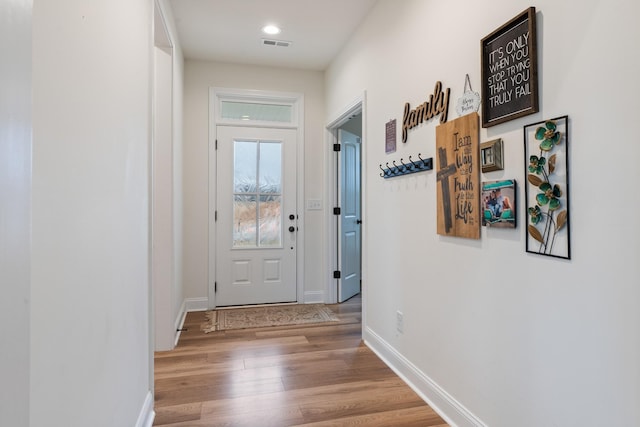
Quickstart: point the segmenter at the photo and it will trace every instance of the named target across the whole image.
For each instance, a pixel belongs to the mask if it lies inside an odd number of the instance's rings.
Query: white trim
[[[187,312],[186,311],[186,300],[183,301],[177,315],[174,325],[175,334],[173,348],[177,345],[181,334],[181,330],[183,327],[186,317]]]
[[[360,112],[362,108],[365,101],[366,92],[357,97],[343,109],[339,113],[334,116],[334,119],[329,122],[326,127],[328,129],[336,129],[341,126],[348,122],[349,117],[354,114]]]
[[[366,345],[388,366],[442,417],[451,427],[488,427],[484,423],[463,405],[450,395],[434,381],[421,371],[388,343],[368,327],[363,330],[363,338]]]
[[[208,233],[208,239],[207,243],[208,253],[207,277],[208,295],[205,309],[210,308],[215,308],[216,304],[215,288],[216,268],[216,232],[215,221],[212,221],[211,216],[216,212],[217,188],[217,171],[215,167],[217,161],[216,142],[216,125],[214,108],[215,100],[215,93],[214,88],[209,88],[209,103],[208,124],[209,128],[208,141],[208,213],[207,217]]]
[[[305,252],[305,190],[305,147],[306,143],[305,136],[305,112],[304,108],[305,102],[304,94],[298,94],[296,102],[297,116],[297,197],[296,201],[297,221],[298,226],[297,237],[297,245],[296,249],[297,255],[297,264],[296,268],[297,276],[297,299],[299,303],[306,303],[304,292],[305,286],[304,278]]]
[[[197,298],[185,298],[184,302],[185,308],[185,312],[206,311],[208,308],[208,297],[199,297]]]
[[[304,303],[307,304],[311,304],[324,303],[325,301],[325,292],[323,291],[308,291],[304,293]]]
[[[326,148],[331,151],[325,166],[326,191],[325,198],[328,202],[328,206],[333,207],[338,197],[336,176],[338,172],[334,161],[333,144],[338,143],[338,128],[345,124],[353,114],[361,113],[362,117],[361,156],[361,193],[362,197],[361,216],[363,221],[361,230],[362,242],[362,269],[361,273],[362,291],[366,284],[365,278],[366,266],[366,198],[366,143],[367,139],[366,130],[366,90],[351,102],[332,119],[326,126]],[[333,278],[332,272],[340,268],[336,264],[338,257],[337,249],[339,244],[336,218],[333,214],[333,209],[327,209],[325,217],[325,229],[329,231],[326,248],[325,285],[326,303],[338,303],[337,279]],[[366,303],[363,297],[363,316],[364,316]],[[367,324],[363,318],[363,325]]]
[[[155,416],[155,412],[153,409],[153,396],[150,390],[146,395],[145,400],[142,407],[135,425],[135,427],[152,427]]]
[[[305,185],[305,127],[304,94],[300,93],[276,92],[268,91],[209,87],[209,173],[208,177],[209,187],[209,210],[208,221],[209,227],[208,248],[209,252],[208,263],[208,295],[206,309],[212,309],[216,307],[215,294],[215,278],[216,246],[215,223],[213,227],[211,217],[217,208],[216,203],[216,187],[217,183],[216,170],[210,166],[216,164],[217,154],[215,149],[216,129],[217,125],[226,125],[269,128],[296,129],[297,161],[297,204],[296,208],[298,219],[296,267],[297,281],[296,298],[298,303],[305,303],[304,291],[305,229],[304,189]],[[219,112],[218,103],[222,100],[234,100],[286,103],[291,104],[293,108],[292,122],[288,123],[228,120],[219,118]]]
[[[155,0],[154,5],[154,24],[153,29],[154,33],[154,46],[161,48],[169,49],[173,50],[174,44],[169,30],[166,23],[167,22],[166,15],[162,2],[162,0]],[[159,30],[156,25],[156,19],[159,19],[162,26],[160,33],[157,32]],[[160,34],[162,37],[156,37]]]
[[[213,102],[210,106],[212,111],[214,122],[218,125],[249,126],[285,128],[298,128],[303,119],[302,109],[305,102],[300,102],[303,95],[295,93],[278,92],[258,90],[235,89],[223,88],[211,88],[210,92]],[[221,103],[225,101],[232,101],[250,103],[288,105],[292,107],[292,112],[291,121],[287,122],[261,121],[252,120],[248,121],[224,118],[221,115]]]

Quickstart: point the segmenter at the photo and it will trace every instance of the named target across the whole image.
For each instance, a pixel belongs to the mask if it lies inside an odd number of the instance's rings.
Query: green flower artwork
[[[527,208],[527,252],[563,258],[570,259],[569,233],[568,212],[569,212],[567,147],[568,143],[568,115],[525,126],[525,158],[527,162],[527,184],[525,188]]]

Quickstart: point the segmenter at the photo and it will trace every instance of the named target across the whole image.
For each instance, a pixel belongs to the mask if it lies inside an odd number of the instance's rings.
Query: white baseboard
[[[488,427],[484,423],[408,360],[387,342],[369,328],[363,328],[363,337],[366,345],[375,353],[424,400],[452,427]]]
[[[179,340],[181,334],[181,330],[183,327],[187,312],[186,309],[186,301],[183,301],[178,313],[174,324],[174,328],[176,332],[174,339],[174,347],[176,346]]]
[[[309,291],[304,293],[304,301],[302,301],[306,304],[325,303],[325,293],[322,291]]]
[[[200,311],[204,311],[208,310],[208,297],[201,297],[199,298],[186,298],[184,302],[185,306],[186,312]]]
[[[155,412],[153,409],[153,396],[151,392],[152,391],[148,391],[137,421],[134,427],[152,427],[155,416]]]

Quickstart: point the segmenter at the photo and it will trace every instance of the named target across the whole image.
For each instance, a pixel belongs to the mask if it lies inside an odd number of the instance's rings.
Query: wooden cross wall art
[[[472,113],[436,127],[436,156],[435,160],[437,173],[437,233],[441,235],[476,239],[480,238],[481,217],[480,213],[480,196],[481,192],[480,177],[479,146],[479,114]]]

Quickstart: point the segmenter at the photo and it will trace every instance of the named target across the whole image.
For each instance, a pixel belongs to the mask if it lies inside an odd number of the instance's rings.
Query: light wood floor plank
[[[216,332],[205,334],[200,331],[200,324],[205,321],[204,312],[190,313],[186,316],[184,332],[176,349],[168,352],[157,352],[155,356],[155,426],[180,427],[216,426],[233,427],[330,427],[339,426],[394,427],[398,426],[447,427],[446,423],[361,341],[361,300],[357,297],[343,304],[330,306],[341,321],[314,325],[287,326]]]

